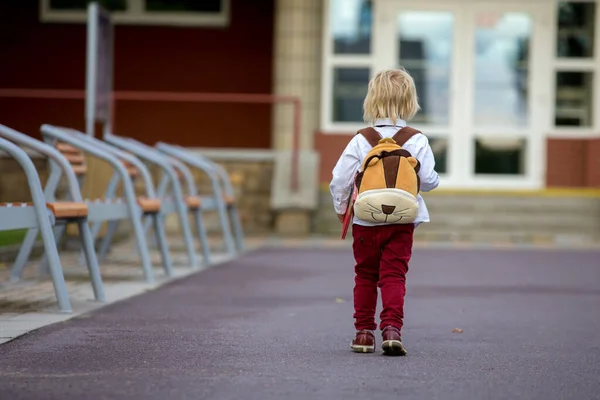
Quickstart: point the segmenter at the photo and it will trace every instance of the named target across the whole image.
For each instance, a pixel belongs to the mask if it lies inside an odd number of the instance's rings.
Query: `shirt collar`
[[[381,118],[375,120],[373,125],[378,126],[376,125],[381,125],[401,127],[405,127],[406,125],[406,121],[402,119],[396,119],[396,123],[395,125],[391,118]]]

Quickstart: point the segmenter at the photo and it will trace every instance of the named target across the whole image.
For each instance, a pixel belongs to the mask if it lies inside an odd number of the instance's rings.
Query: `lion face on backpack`
[[[364,159],[361,171],[357,177],[356,185],[358,193],[354,206],[354,213],[358,219],[368,222],[400,224],[411,223],[416,219],[418,211],[417,195],[419,191],[419,180],[418,173],[420,164],[408,151],[403,149],[392,138],[384,138],[372,149]]]

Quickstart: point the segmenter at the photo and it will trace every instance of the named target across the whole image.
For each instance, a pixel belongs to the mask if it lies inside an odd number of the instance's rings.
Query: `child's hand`
[[[337,214],[338,216],[339,221],[342,223],[344,222],[345,215],[343,214]]]

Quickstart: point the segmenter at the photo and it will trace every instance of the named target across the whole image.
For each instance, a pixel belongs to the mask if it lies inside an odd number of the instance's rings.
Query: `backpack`
[[[372,147],[363,162],[355,181],[357,193],[354,205],[354,215],[359,219],[366,222],[375,223],[407,224],[413,223],[417,216],[418,210],[417,196],[419,192],[420,180],[418,174],[420,162],[401,146],[414,135],[420,132],[410,127],[403,127],[391,138],[383,138],[374,128],[365,128],[357,132],[364,136]]]

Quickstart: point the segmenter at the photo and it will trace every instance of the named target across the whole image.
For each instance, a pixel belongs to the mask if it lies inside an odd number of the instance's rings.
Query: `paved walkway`
[[[404,340],[410,354],[404,358],[352,354],[349,350],[352,327],[352,259],[348,249],[288,249],[257,250],[241,258],[166,285],[161,288],[62,323],[51,325],[0,346],[0,399],[303,399],[600,399],[600,253],[592,251],[417,249],[410,269]]]

